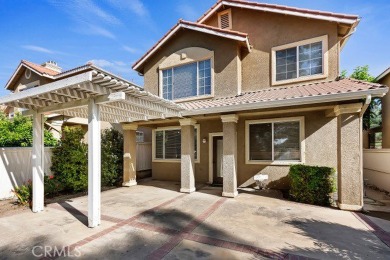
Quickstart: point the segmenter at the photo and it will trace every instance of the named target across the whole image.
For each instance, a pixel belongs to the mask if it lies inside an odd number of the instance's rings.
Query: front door
[[[223,164],[222,160],[223,152],[223,137],[221,136],[215,136],[213,139],[213,184],[220,184],[220,186],[223,182]]]

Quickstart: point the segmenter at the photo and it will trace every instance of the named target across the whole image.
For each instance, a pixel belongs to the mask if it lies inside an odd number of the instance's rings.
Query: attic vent
[[[232,29],[231,11],[231,9],[229,9],[224,11],[223,11],[218,14],[218,18],[219,26],[221,29]]]

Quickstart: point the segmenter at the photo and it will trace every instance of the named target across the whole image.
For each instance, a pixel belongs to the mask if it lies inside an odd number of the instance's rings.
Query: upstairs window
[[[162,98],[170,100],[176,100],[207,95],[211,95],[211,61],[209,58],[208,60],[200,61],[175,67],[167,69],[162,70]]]
[[[224,29],[232,29],[231,8],[227,10],[223,11],[219,13],[218,14],[218,20],[219,28]]]
[[[323,36],[312,39],[273,48],[272,52],[273,54],[273,85],[287,83],[309,79],[313,79],[327,76],[327,54],[327,36]]]

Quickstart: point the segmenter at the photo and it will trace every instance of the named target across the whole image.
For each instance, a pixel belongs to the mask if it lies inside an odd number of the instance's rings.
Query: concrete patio
[[[388,234],[364,222],[365,216],[344,211],[295,203],[276,198],[274,192],[256,192],[241,190],[236,199],[221,198],[221,188],[198,185],[196,193],[185,194],[179,193],[180,183],[153,181],[140,181],[137,186],[114,189],[102,193],[102,224],[97,228],[91,229],[87,227],[87,197],[81,197],[59,203],[46,205],[44,212],[35,214],[30,211],[23,211],[11,216],[0,218],[0,259],[30,259],[34,256],[53,258],[71,256],[85,258],[126,259],[257,259],[276,258],[294,259],[298,256],[321,259],[349,258],[366,259],[386,259],[390,254],[390,242]],[[55,247],[58,255],[53,257],[54,252]]]

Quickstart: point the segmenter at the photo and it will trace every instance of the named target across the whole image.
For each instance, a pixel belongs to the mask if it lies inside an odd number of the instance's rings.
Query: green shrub
[[[119,131],[112,129],[107,129],[102,132],[101,149],[102,152],[101,157],[101,180],[102,186],[113,186],[122,183],[123,175],[123,135]]]
[[[20,113],[16,114],[14,118],[10,119],[5,116],[4,113],[0,112],[0,147],[32,147],[32,118],[23,116]],[[52,146],[56,145],[57,141],[49,131],[45,129],[44,132],[44,142],[45,146]]]
[[[53,150],[51,171],[53,172],[54,178],[48,181],[49,185],[47,189],[54,189],[57,185],[62,190],[75,191],[73,192],[86,191],[88,187],[88,145],[82,141],[85,132],[77,128],[65,128],[61,139],[58,144]],[[113,186],[122,182],[123,168],[123,135],[119,132],[112,129],[108,129],[102,132],[101,149],[101,180],[102,186]],[[54,191],[50,190],[48,193],[53,194]]]
[[[293,165],[290,167],[289,176],[291,181],[290,196],[294,200],[299,202],[317,205],[326,206],[330,205],[332,201],[331,193],[335,191],[335,172],[334,168],[313,166],[299,165]]]
[[[51,170],[56,179],[60,180],[64,189],[64,190],[75,191],[84,191],[87,189],[88,185],[87,155],[88,147],[82,140],[84,137],[84,131],[78,128],[71,128],[65,127],[63,131],[61,139],[56,147],[53,149]]]
[[[57,178],[53,175],[49,176],[45,176],[44,179],[44,185],[45,197],[46,195],[51,196],[55,196],[59,194],[60,192],[64,190],[64,187],[62,182],[57,176]]]
[[[32,200],[32,183],[33,182],[29,181],[27,183],[15,188],[12,192],[14,193],[18,200],[19,204],[26,206],[26,205],[30,205]]]

